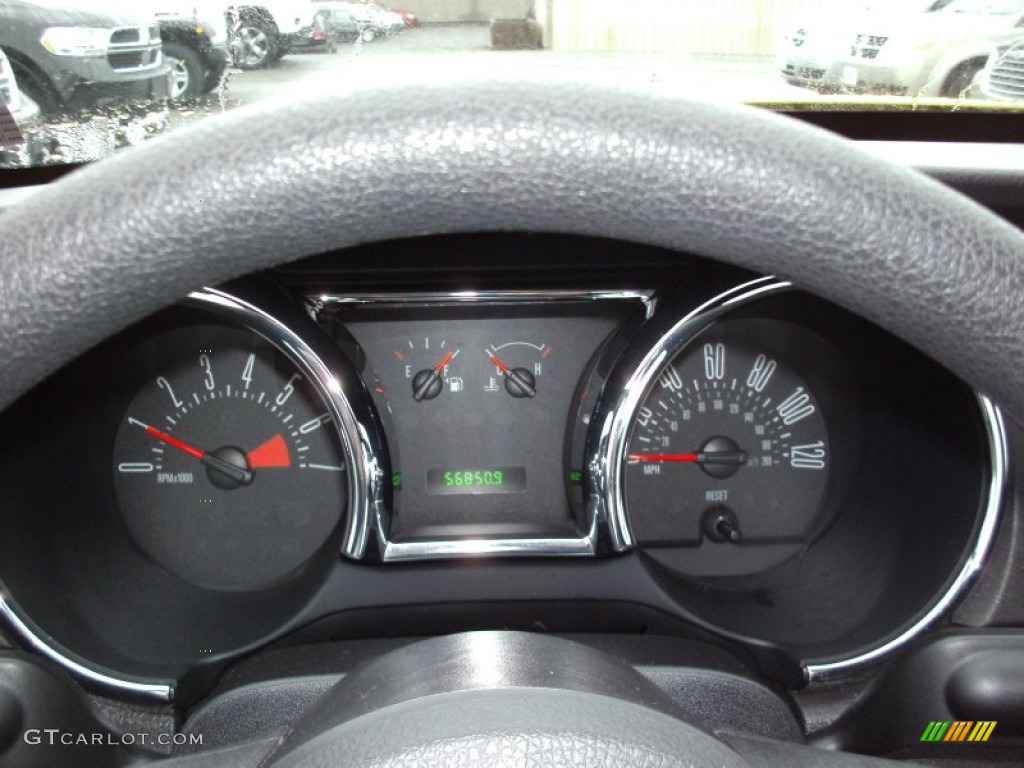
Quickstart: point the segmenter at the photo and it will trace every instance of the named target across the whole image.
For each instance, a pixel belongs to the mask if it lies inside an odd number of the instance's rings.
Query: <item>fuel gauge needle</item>
[[[530,381],[515,369],[511,368],[492,353],[488,353],[489,360],[501,371],[501,373],[516,384],[527,397],[535,397],[537,393],[534,383]]]
[[[443,375],[444,369],[456,355],[457,351],[449,350],[438,364],[434,367],[429,376],[425,377],[421,383],[416,388],[413,393],[413,399],[418,402],[422,401],[436,381]]]
[[[209,452],[205,451],[174,436],[133,418],[129,417],[129,423],[138,426],[152,436],[185,453],[197,459],[203,464],[229,477],[240,484],[247,485],[252,482],[253,473],[247,469],[234,464]]]

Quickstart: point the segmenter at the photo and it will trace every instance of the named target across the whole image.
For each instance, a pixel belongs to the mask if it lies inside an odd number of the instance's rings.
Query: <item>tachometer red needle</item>
[[[250,452],[247,457],[251,468],[287,467],[291,465],[287,444],[281,434],[277,434]]]
[[[202,459],[205,454],[204,451],[169,434],[145,424],[144,428],[147,433],[192,456],[198,459]]]
[[[214,469],[240,483],[246,486],[253,481],[253,473],[246,467],[239,466],[213,453],[207,452],[176,437],[135,419],[129,416],[129,423],[138,426],[152,436],[199,460],[203,464]]]
[[[698,462],[698,453],[679,453],[677,454],[631,454],[627,457],[629,461],[644,462]]]

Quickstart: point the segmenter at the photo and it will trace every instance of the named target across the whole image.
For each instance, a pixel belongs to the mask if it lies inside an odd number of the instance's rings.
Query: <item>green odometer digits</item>
[[[500,467],[496,468],[450,469],[431,469],[427,471],[427,492],[431,494],[444,495],[462,495],[521,493],[526,490],[526,469],[522,467]]]
[[[780,542],[798,543],[812,525],[823,503],[829,474],[829,440],[821,408],[809,386],[784,361],[743,334],[741,322],[724,324],[677,355],[664,369],[638,410],[627,449],[626,494],[640,541],[687,546],[733,547]]]
[[[325,404],[291,362],[269,344],[249,332],[221,326],[199,326],[164,333],[146,347],[157,361],[124,415],[114,444],[114,491],[129,534],[142,552],[175,576],[204,587],[219,589],[254,589],[268,586],[296,572],[320,550],[338,527],[345,506],[347,477],[339,438]]]

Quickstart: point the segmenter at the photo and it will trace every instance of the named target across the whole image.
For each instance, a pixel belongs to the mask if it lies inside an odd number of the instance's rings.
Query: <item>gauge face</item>
[[[537,396],[546,362],[553,349],[544,342],[522,341],[511,341],[492,345],[486,348],[485,353],[495,368],[493,375],[489,377],[485,390],[496,391],[499,387],[499,380],[506,393],[515,398],[532,398]]]
[[[291,362],[269,344],[245,331],[217,326],[198,326],[168,332],[147,344],[150,374],[128,407],[115,438],[113,465],[115,495],[129,534],[142,550],[167,570],[194,584],[217,589],[255,589],[273,584],[301,567],[324,545],[341,520],[346,498],[346,475],[340,441],[325,404]]]
[[[737,331],[742,325],[725,322],[680,353],[666,366],[637,412],[626,454],[626,498],[639,541],[721,549],[723,557],[729,548],[764,546],[767,559],[786,556],[795,550],[771,544],[801,543],[821,509],[828,483],[830,450],[824,415],[811,387],[779,357]],[[761,557],[760,568],[770,564]]]
[[[459,343],[450,343],[447,338],[425,336],[421,338],[407,339],[396,345],[391,354],[399,361],[408,382],[408,395],[416,402],[430,401],[446,393],[455,394],[462,391],[464,385],[463,378],[453,374],[453,367],[457,368],[456,359],[461,351]]]

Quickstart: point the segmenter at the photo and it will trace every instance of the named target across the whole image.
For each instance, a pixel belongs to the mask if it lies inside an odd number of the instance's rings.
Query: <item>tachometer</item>
[[[346,499],[345,464],[338,435],[327,407],[296,367],[268,343],[246,331],[219,326],[197,326],[171,331],[150,342],[150,350],[157,350],[151,373],[126,410],[114,444],[114,485],[120,512],[135,543],[162,567],[192,583],[218,589],[250,589],[274,583],[302,566],[322,547],[341,519]]]

